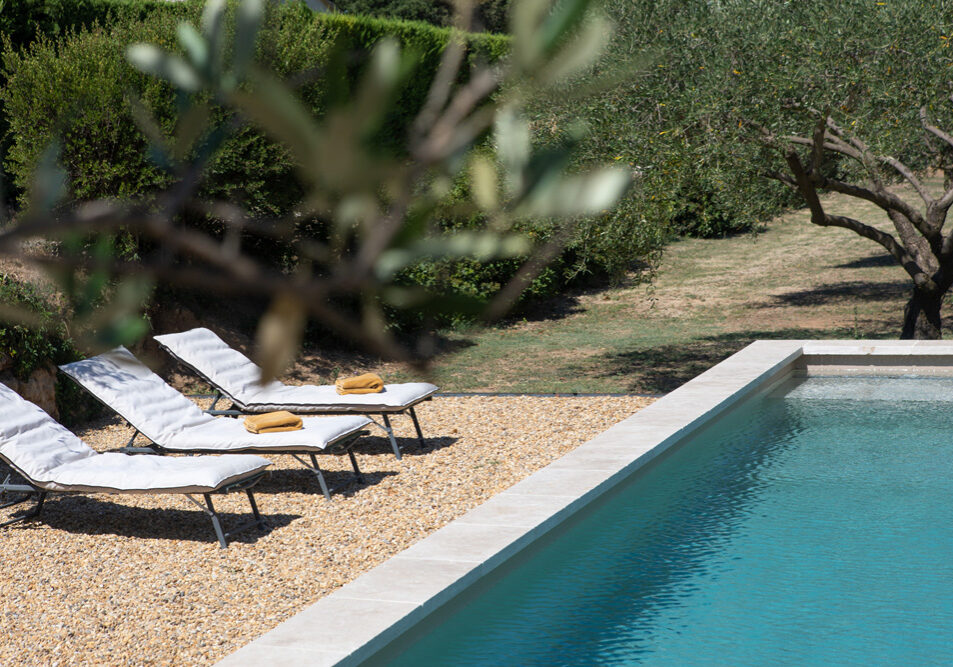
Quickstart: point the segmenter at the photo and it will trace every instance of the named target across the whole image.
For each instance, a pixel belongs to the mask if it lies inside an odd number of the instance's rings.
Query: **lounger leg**
[[[221,522],[217,513],[214,508],[210,494],[203,494],[208,508],[208,513],[212,521],[221,548],[227,548],[227,543]]]
[[[133,433],[126,445],[119,450],[123,453],[132,454],[145,453],[150,454],[154,454],[157,452],[150,447],[133,447],[133,444],[140,432],[140,431],[133,426]],[[126,423],[132,428],[132,424],[127,421]]]
[[[38,516],[41,512],[47,493],[45,492],[39,492],[37,499],[37,503],[35,507],[24,515],[8,520],[0,524],[0,528],[29,520]],[[3,506],[11,506],[24,501],[30,497],[28,496],[13,502],[7,503]]]
[[[315,454],[310,454],[310,459],[312,463],[312,468],[318,478],[323,494],[328,501],[332,500],[330,492],[325,479],[317,461]]]
[[[190,494],[184,494],[185,498],[210,517],[221,548],[228,548],[227,539],[253,526],[257,526],[265,531],[269,526],[258,510],[257,504],[249,487],[255,483],[261,475],[260,474],[218,490],[224,493],[231,491],[244,490],[247,494],[255,520],[240,525],[229,532],[224,531],[222,519],[216,511],[209,493],[204,493],[205,507]]]
[[[3,509],[23,503],[29,500],[33,494],[32,493],[28,493],[21,497],[0,504],[0,509]]]
[[[418,438],[421,448],[426,448],[426,445],[418,419],[416,415],[414,407],[409,407],[409,413],[412,419]]]
[[[348,449],[348,455],[355,473],[355,477],[359,483],[364,483],[365,479],[362,473],[359,468],[355,455],[353,450]]]
[[[252,509],[255,521],[261,530],[267,530],[268,525],[261,516],[253,494],[250,489],[246,489],[246,493]]]
[[[399,448],[389,419],[386,413],[381,413],[384,423],[384,430],[387,432],[395,457],[399,460],[403,459]]]

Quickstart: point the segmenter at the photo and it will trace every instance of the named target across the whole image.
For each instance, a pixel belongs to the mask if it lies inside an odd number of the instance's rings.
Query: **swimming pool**
[[[948,664],[953,662],[953,431],[950,424],[953,378],[814,377],[792,380],[765,395],[749,399],[665,454],[440,610],[373,659],[372,664],[414,665],[641,664]]]
[[[790,405],[829,401],[835,402],[861,398],[872,401],[899,401],[933,403],[950,401],[953,395],[942,378],[953,378],[953,343],[942,341],[822,341],[776,340],[755,342],[711,368],[669,394],[515,485],[495,495],[487,501],[298,613],[219,662],[217,667],[275,667],[282,664],[345,667],[361,664],[375,656],[396,658],[410,647],[441,620],[451,620],[470,604],[478,605],[483,592],[512,574],[545,545],[563,538],[577,523],[577,515],[597,513],[604,504],[620,501],[625,492],[620,491],[645,481],[654,469],[670,465],[669,460],[690,449],[681,445],[691,443],[703,427],[713,434],[726,427],[720,420],[736,419],[741,402],[756,396],[767,394],[782,383],[780,391],[769,395],[769,403],[792,389]],[[667,657],[666,651],[683,636],[683,625],[700,626],[707,622],[700,609],[683,616],[667,598],[671,596],[687,598],[704,583],[712,593],[723,590],[737,575],[729,559],[726,570],[711,569],[699,560],[699,554],[711,551],[738,549],[745,545],[742,539],[758,522],[755,508],[762,502],[761,477],[741,476],[741,486],[728,483],[728,478],[714,478],[708,497],[688,484],[680,494],[643,495],[644,504],[636,506],[649,526],[675,526],[675,531],[655,536],[651,530],[638,536],[617,530],[630,545],[647,540],[642,560],[627,561],[619,555],[620,562],[637,564],[647,573],[635,582],[624,582],[629,593],[637,584],[646,586],[645,590],[658,590],[658,595],[642,595],[632,603],[637,620],[661,619],[650,636],[667,637],[671,642],[651,644],[637,627],[629,638],[608,638],[602,646],[607,653],[567,653],[563,664],[568,664],[569,657],[585,655],[585,662],[649,662],[648,654],[657,662],[682,662],[685,656]],[[711,650],[704,649],[700,662],[741,664],[761,661],[746,654],[750,643],[756,651],[759,633],[776,632],[773,636],[765,636],[764,643],[779,642],[793,645],[791,656],[779,658],[782,663],[799,664],[815,662],[795,644],[804,637],[816,637],[816,646],[824,646],[827,636],[844,634],[854,620],[847,602],[861,594],[854,591],[841,600],[842,593],[831,587],[826,601],[846,605],[840,621],[830,627],[811,627],[805,632],[793,614],[791,622],[786,615],[775,627],[749,610],[758,597],[770,589],[768,583],[778,588],[799,586],[802,580],[811,580],[804,572],[830,573],[831,580],[854,577],[853,562],[843,559],[841,552],[827,552],[829,557],[819,559],[818,570],[771,571],[761,568],[763,579],[768,580],[761,589],[746,584],[741,596],[734,593],[701,600],[710,605],[719,605],[719,613],[734,614],[739,629],[747,626],[742,645],[737,645],[738,632],[711,638]],[[940,582],[929,596],[931,585],[925,584],[910,589],[913,603],[901,595],[863,598],[898,609],[914,606],[934,605],[937,623],[930,621],[924,627],[945,629],[946,608],[940,601],[950,592]],[[935,391],[928,395],[914,385],[884,385],[877,380],[853,382],[845,385],[823,380],[800,384],[794,389],[783,382],[833,375],[850,376],[928,376]],[[561,617],[554,615],[541,625],[555,628],[542,632],[541,637],[555,637],[557,648],[564,633],[574,645],[584,633],[578,630],[590,621],[574,612]],[[796,471],[797,458],[781,447],[782,437],[778,444],[766,448],[756,470],[767,476],[776,472]],[[904,568],[909,561],[915,573],[931,567],[945,568],[945,562],[921,544],[898,555],[896,567]],[[934,531],[932,522],[905,510],[890,520],[880,521],[898,533]],[[879,635],[862,662],[869,664],[893,662],[897,655],[892,648],[882,649],[880,643],[894,638],[889,631]],[[853,662],[860,651],[860,643],[818,657],[843,664]],[[820,519],[826,516],[821,510],[844,502],[835,493],[816,509],[805,500],[802,516]],[[931,641],[927,632],[925,636],[913,632],[917,645],[926,645],[920,664],[938,661],[932,647],[943,644],[941,640]],[[926,446],[914,446],[906,457],[921,456],[927,469],[941,465],[933,460],[936,453]],[[680,524],[678,506],[670,507],[665,503],[687,497],[696,511]],[[900,476],[895,484],[884,481],[890,492],[904,493],[904,489],[918,484]],[[685,551],[704,530],[711,533],[711,542],[700,546],[698,554]],[[767,421],[741,418],[739,432],[758,426],[770,434]],[[903,432],[904,442],[893,451],[867,453],[866,458],[890,457],[907,447],[907,434]],[[596,572],[598,549],[590,561],[566,567]],[[705,515],[698,513],[702,509],[709,510],[715,500],[726,500],[726,507]],[[584,597],[584,607],[609,606],[615,604]],[[711,460],[721,461],[728,452],[740,457],[746,450],[728,448]],[[783,522],[766,520],[767,527],[784,533],[787,529]],[[940,533],[923,539],[924,543],[938,540],[942,547],[947,539]],[[860,552],[866,549],[888,549],[876,541],[872,545],[861,542]],[[888,503],[880,513],[889,514],[903,506]],[[622,648],[627,643],[637,645],[632,658]],[[791,561],[806,560],[794,549],[789,551]],[[808,596],[804,609],[823,603]],[[568,587],[567,591],[587,591],[591,584],[585,583],[576,588]],[[924,501],[942,514],[943,506],[931,501]],[[864,470],[853,470],[859,477],[847,476],[855,485]],[[483,619],[473,622],[492,629],[492,623]],[[823,471],[826,459],[817,458],[817,469]],[[662,559],[648,561],[646,554],[661,554]],[[844,457],[835,451],[828,456],[836,461]],[[672,581],[672,588],[662,588],[658,582]],[[787,622],[793,630],[788,635],[781,630]],[[579,593],[563,592],[555,597],[570,597]],[[610,598],[627,598],[610,590]],[[857,574],[857,581],[866,581],[867,574]],[[887,570],[891,563],[887,558],[880,567]],[[834,535],[849,529],[839,528],[830,530]],[[741,470],[756,464],[749,459]],[[602,631],[592,631],[593,636],[603,637]],[[841,618],[836,613],[826,623]],[[556,653],[550,652],[545,659],[550,661]],[[890,427],[893,420],[889,417],[884,427]],[[823,583],[816,588],[823,589],[831,584]],[[782,496],[776,502],[787,505]],[[733,611],[729,601],[733,604],[741,611]],[[817,501],[810,493],[807,501]],[[944,434],[937,433],[937,444]],[[912,475],[917,472],[915,468],[907,470]],[[700,661],[697,655],[688,662]],[[837,491],[840,482],[831,485]],[[679,570],[679,563],[689,564]],[[574,624],[581,624],[574,634]],[[590,642],[587,648],[599,647]]]

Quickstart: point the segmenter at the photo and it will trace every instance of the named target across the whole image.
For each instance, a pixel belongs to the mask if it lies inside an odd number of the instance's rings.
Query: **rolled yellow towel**
[[[371,373],[364,374],[350,378],[338,378],[335,383],[336,390],[338,394],[359,394],[378,393],[383,391],[384,387],[384,382],[377,374]]]
[[[250,432],[255,434],[281,432],[299,430],[303,428],[302,419],[287,411],[276,411],[247,417],[244,421],[245,428]]]

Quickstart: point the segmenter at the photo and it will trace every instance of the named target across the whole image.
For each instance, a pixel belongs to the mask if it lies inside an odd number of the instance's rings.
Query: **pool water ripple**
[[[750,401],[645,469],[477,588],[446,607],[375,660],[382,665],[574,665],[949,664],[953,662],[953,445],[947,401],[910,400],[909,396],[953,395],[950,379],[862,380],[854,390],[848,378],[813,378],[784,393]]]

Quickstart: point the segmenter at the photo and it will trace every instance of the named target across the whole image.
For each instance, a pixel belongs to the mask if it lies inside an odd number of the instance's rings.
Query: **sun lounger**
[[[413,406],[432,397],[439,387],[429,383],[386,384],[382,393],[339,395],[333,385],[313,385],[293,386],[274,381],[261,385],[261,369],[240,352],[230,347],[213,332],[205,328],[197,328],[181,333],[160,335],[154,337],[161,347],[204,379],[242,413],[256,413],[284,410],[298,414],[335,414],[354,413],[381,416],[383,424],[378,424],[388,435],[395,454],[399,460],[401,456],[388,416],[407,412],[412,418],[421,446],[426,444]]]
[[[228,537],[251,526],[266,527],[259,513],[251,488],[259,479],[271,461],[254,455],[219,457],[163,457],[151,455],[136,456],[120,453],[98,453],[36,406],[24,399],[4,385],[0,384],[0,460],[11,468],[11,474],[0,475],[0,508],[8,508],[36,498],[36,505],[31,511],[1,523],[0,528],[39,516],[48,493],[183,494],[211,518],[220,545],[225,549]],[[212,503],[211,493],[245,490],[255,519],[229,532],[224,531],[221,520]],[[202,494],[206,502],[204,506],[192,496]],[[14,473],[23,480],[15,480]]]
[[[59,366],[61,370],[108,407],[125,419],[136,430],[126,448],[130,448],[139,432],[152,441],[154,448],[164,452],[193,453],[241,453],[290,454],[317,476],[323,494],[330,500],[330,491],[315,455],[348,453],[357,480],[363,481],[352,447],[371,420],[358,415],[334,417],[308,417],[303,419],[303,428],[296,431],[254,434],[247,431],[239,419],[217,418],[204,412],[193,402],[169,385],[132,355],[126,348],[121,347],[85,360]],[[302,459],[303,454],[310,457],[310,465]]]

